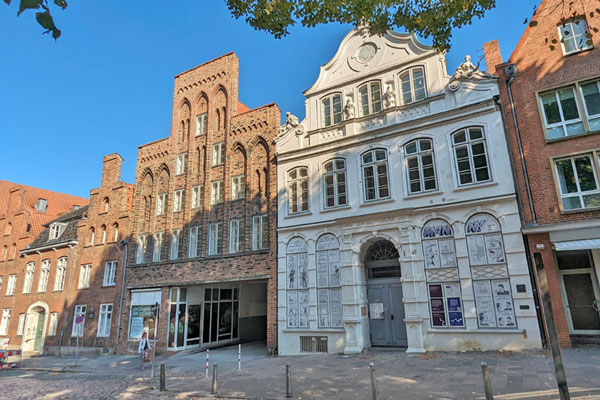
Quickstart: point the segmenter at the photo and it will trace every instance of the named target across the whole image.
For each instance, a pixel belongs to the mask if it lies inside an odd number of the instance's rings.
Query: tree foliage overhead
[[[56,39],[61,36],[61,31],[56,26],[50,11],[50,7],[47,0],[20,0],[19,9],[16,16],[18,16],[25,11],[30,9],[39,10],[35,15],[36,20],[41,27],[45,29],[44,34],[51,33],[53,38]],[[67,8],[67,4],[66,0],[53,0],[54,5],[63,10]],[[6,4],[10,5],[12,0],[3,0]]]
[[[434,46],[442,51],[449,48],[453,28],[458,28],[471,23],[474,18],[480,18],[489,10],[495,7],[495,0],[226,0],[230,11],[237,18],[244,18],[248,24],[258,30],[266,31],[278,38],[289,35],[289,28],[299,22],[302,26],[310,27],[331,22],[347,23],[355,25],[368,24],[371,34],[382,34],[391,29],[399,27],[418,34],[426,38],[432,37]]]

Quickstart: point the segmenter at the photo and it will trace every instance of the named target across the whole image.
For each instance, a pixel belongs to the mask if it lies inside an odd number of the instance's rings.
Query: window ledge
[[[116,284],[111,284],[113,285],[103,285],[100,287],[105,288],[112,288],[116,287]]]
[[[294,218],[299,217],[312,215],[312,212],[310,211],[304,211],[306,212],[302,212],[291,214],[287,214],[289,215],[284,216],[284,219]]]
[[[575,51],[567,53],[564,53],[564,50],[563,53],[563,57],[567,57],[575,55],[586,52],[586,51],[590,51],[594,49],[594,47],[592,44],[591,46]]]
[[[406,200],[410,199],[423,197],[441,194],[444,192],[436,188],[436,190],[434,190],[423,192],[416,193],[412,194],[408,194],[405,198]]]
[[[353,208],[349,205],[345,205],[345,206],[332,207],[326,208],[324,208],[319,212],[323,213],[339,211],[343,210],[347,210]]]
[[[480,189],[478,188],[493,186],[498,185],[498,181],[489,181],[491,182],[476,183],[463,186],[455,187],[453,190],[454,192],[467,190],[472,189]]]
[[[600,131],[587,131],[582,133],[574,135],[570,135],[562,137],[550,139],[549,138],[545,138],[546,144],[550,144],[560,142],[571,140],[596,134],[600,134]]]
[[[108,211],[101,211],[103,212],[99,212],[98,215],[100,216],[104,215],[108,213]]]
[[[345,333],[345,329],[343,328],[319,328],[313,329],[306,327],[302,327],[300,328],[285,328],[281,331],[284,333],[304,333],[302,332],[310,333],[316,335],[320,333]]]
[[[593,207],[576,209],[572,210],[562,210],[561,208],[560,214],[564,215],[580,213],[588,212],[592,211],[596,211],[600,210],[600,206],[596,207]]]
[[[363,207],[374,206],[376,205],[390,203],[395,202],[395,199],[393,198],[386,198],[388,199],[375,200],[367,202],[364,202],[359,205],[359,207]]]
[[[499,333],[504,334],[522,334],[522,329],[514,328],[481,328],[477,329],[455,328],[431,328],[426,331],[426,333],[478,333],[495,334]]]

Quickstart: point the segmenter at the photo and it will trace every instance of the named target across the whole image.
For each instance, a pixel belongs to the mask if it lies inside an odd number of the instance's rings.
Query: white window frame
[[[593,48],[593,44],[587,44],[588,39],[585,37],[589,32],[585,17],[581,17],[564,23],[557,26],[558,34],[560,38],[561,48],[564,56],[578,53],[589,50]],[[570,51],[567,51],[565,44],[569,39],[573,39],[574,46],[574,50]],[[579,27],[582,26],[584,30],[576,33],[575,26]],[[569,33],[569,35],[565,35],[565,31]]]
[[[186,170],[187,153],[181,153],[176,156],[176,162],[175,175],[181,175],[185,174]]]
[[[220,255],[222,252],[222,222],[210,222],[209,227],[208,244],[207,255],[210,256]]]
[[[207,133],[207,116],[208,114],[209,113],[206,112],[196,115],[195,122],[196,123],[195,130],[195,136],[198,136],[203,135]]]
[[[71,335],[73,337],[83,337],[86,316],[87,306],[85,305],[75,305],[74,309],[73,322],[72,330]],[[76,324],[75,321],[78,316],[83,316],[84,320],[81,324]]]
[[[287,172],[288,188],[288,212],[290,215],[308,212],[310,208],[309,201],[309,190],[308,167],[300,166],[292,169]],[[303,189],[303,184],[304,182],[305,189]],[[305,172],[303,176],[301,172]],[[295,174],[295,178],[291,176]]]
[[[102,236],[101,243],[103,244],[107,243],[106,242],[107,229],[105,225],[102,225],[101,229],[102,231]]]
[[[321,108],[322,126],[327,127],[339,124],[343,121],[343,110],[342,97],[341,93],[333,93],[326,96],[321,99]],[[339,109],[336,111],[336,104],[339,105]]]
[[[359,116],[362,117],[378,113],[383,110],[383,95],[381,82],[378,79],[373,81],[369,81],[358,87],[357,93],[358,101],[359,112]],[[366,88],[367,90],[367,103],[365,104],[361,91]],[[379,98],[375,100],[374,96],[377,92],[374,89],[375,85],[379,88],[378,93],[379,93]]]
[[[57,262],[57,267],[55,276],[54,287],[54,291],[62,291],[64,288],[64,283],[66,275],[67,263],[67,257],[60,257]]]
[[[387,148],[377,147],[365,151],[360,154],[361,174],[363,197],[363,201],[368,203],[383,200],[390,199],[392,195],[390,174],[388,162],[389,158],[389,152]],[[373,188],[375,196],[372,198],[368,198],[368,191],[366,173],[367,170],[371,170],[374,185]],[[379,171],[380,166],[385,166],[385,172],[386,186],[380,185],[381,175]],[[382,151],[386,154],[384,159],[377,160],[377,154]],[[365,162],[364,157],[369,153],[371,153],[371,162]],[[385,186],[387,189],[387,196],[381,193]]]
[[[188,248],[188,258],[196,258],[201,256],[201,248],[199,245],[202,239],[202,235],[201,226],[197,225],[189,227]]]
[[[562,211],[573,211],[591,209],[597,208],[598,206],[585,207],[584,196],[600,196],[600,151],[596,151],[591,153],[585,153],[568,157],[563,157],[552,160],[553,167],[555,175],[557,190],[560,200],[560,206]],[[593,190],[582,191],[578,174],[575,164],[575,159],[587,158],[590,162],[595,183],[597,189]],[[567,160],[570,161],[571,169],[575,180],[575,184],[577,188],[577,192],[568,193],[564,193],[561,183],[561,180],[557,163]],[[573,208],[565,209],[563,201],[566,198],[571,198],[574,197],[578,198],[581,207],[577,208]]]
[[[153,236],[152,262],[160,262],[161,260],[162,252],[162,248],[164,240],[164,232],[156,232]]]
[[[225,144],[224,142],[220,142],[212,145],[212,159],[211,166],[219,166],[224,164],[225,156]]]
[[[80,267],[80,271],[78,285],[78,289],[86,289],[90,287],[91,274],[92,264],[82,264]]]
[[[138,235],[138,237],[136,251],[136,264],[143,264],[145,261],[146,256],[147,240],[147,234]]]
[[[42,262],[38,284],[37,292],[39,293],[46,292],[50,273],[51,265],[51,263],[49,259],[47,259],[42,261]]]
[[[582,109],[581,100],[579,97],[579,90],[573,85],[566,86],[539,93],[539,105],[542,115],[542,119],[547,139],[552,140],[584,134],[588,129],[584,121],[581,110]],[[566,120],[564,116],[564,112],[559,93],[566,90],[570,90],[576,105],[578,116],[577,118]],[[558,107],[559,114],[561,121],[553,123],[548,123],[546,112],[544,107],[543,96],[554,94],[553,95]],[[568,129],[569,126],[575,126],[580,124],[583,125],[583,131],[578,133],[569,134]],[[554,137],[549,137],[548,131],[561,127],[563,134],[562,136]]]
[[[107,261],[105,264],[105,268],[103,282],[103,286],[107,287],[108,286],[116,286],[116,274],[118,265],[117,261]]]
[[[11,309],[3,309],[0,324],[0,336],[4,336],[8,335],[8,331],[10,322],[11,314]]]
[[[220,204],[224,202],[224,189],[223,180],[216,180],[211,182],[210,205],[215,205]]]
[[[160,216],[165,214],[167,201],[167,193],[161,193],[157,195],[156,206],[156,216]]]
[[[245,232],[245,228],[244,219],[235,218],[230,220],[229,227],[229,254],[233,254],[238,253],[244,251]]]
[[[195,209],[200,208],[203,204],[203,185],[197,185],[192,187],[190,205],[191,209]]]
[[[59,313],[55,312],[50,313],[50,318],[48,332],[48,336],[55,336],[57,335],[58,327],[58,321]]]
[[[425,68],[422,66],[416,66],[403,71],[398,75],[399,86],[400,90],[400,104],[404,105],[413,103],[421,101],[427,99],[427,89],[425,73]],[[423,98],[417,98],[417,90],[421,91],[421,88],[416,88],[416,84],[415,81],[420,78],[423,80],[423,85],[422,89],[423,93]],[[408,92],[404,91],[403,80],[406,77],[408,77],[408,83],[410,87]],[[421,77],[415,77],[415,72],[420,71],[422,75]],[[410,100],[406,101],[405,98],[405,94],[410,94]]]
[[[493,181],[493,177],[486,137],[486,132],[482,126],[469,126],[460,129],[452,133],[451,137],[452,151],[455,169],[457,185],[462,187],[476,185]],[[477,180],[473,152],[472,147],[481,143],[483,145],[484,153],[488,175],[488,179],[484,180]],[[471,182],[461,183],[461,172],[459,168],[459,161],[468,161],[469,165],[469,170]],[[457,159],[456,150],[464,146],[467,150],[467,158]],[[481,138],[473,139],[470,138],[470,129],[481,130]],[[464,131],[466,141],[464,142],[456,143],[454,137]],[[477,168],[481,169],[482,167]]]
[[[403,146],[404,152],[404,164],[406,172],[406,178],[408,195],[424,193],[438,190],[436,165],[435,160],[435,153],[433,141],[431,138],[421,137],[410,141]],[[425,175],[423,157],[431,156],[431,168],[433,171],[433,179],[427,179],[428,181],[433,180],[434,187],[426,190],[425,183],[426,180]],[[417,179],[411,179],[411,171],[415,171],[419,174],[418,179],[420,189],[413,191],[410,184],[417,181]],[[423,149],[421,143],[425,141],[429,142],[429,149]],[[414,144],[415,146],[416,152],[409,153],[408,147]],[[409,162],[415,158],[417,164],[416,167],[410,167]]]
[[[268,215],[266,214],[252,216],[252,250],[254,251],[268,249]]]
[[[113,309],[113,303],[106,303],[100,305],[98,316],[98,322],[97,337],[110,337]]]
[[[28,264],[27,262],[25,277],[23,287],[23,294],[26,294],[31,293],[35,271],[35,263],[33,262],[29,262]]]
[[[176,229],[171,231],[170,241],[169,254],[169,260],[176,260],[180,259],[182,229]]]
[[[173,212],[179,212],[183,211],[184,190],[185,189],[178,189],[174,191],[173,196]]]
[[[245,175],[239,175],[231,177],[231,199],[232,201],[236,200],[245,199]]]
[[[9,277],[7,285],[7,289],[6,294],[7,296],[11,296],[15,294],[16,285],[17,279],[17,275],[15,274],[10,274]]]
[[[89,237],[88,246],[93,246],[95,241],[95,228],[93,227],[91,227],[89,231]]]
[[[119,235],[118,224],[116,223],[112,225],[114,234],[113,239],[114,242],[117,242],[118,240]]]
[[[27,314],[23,313],[18,315],[20,316],[19,317],[17,329],[16,336],[22,336],[24,333],[24,331],[26,319]]]
[[[322,164],[322,176],[323,206],[327,209],[339,207],[343,207],[348,205],[347,165],[345,158],[335,158],[329,160]],[[332,195],[328,195],[328,188],[331,187],[333,191]],[[329,205],[328,202],[329,198],[333,199],[333,205]],[[338,162],[344,163],[342,167],[338,169]],[[343,194],[340,193],[340,186],[343,186],[344,190]],[[330,186],[327,182],[330,177],[332,183]],[[343,183],[338,182],[343,175]],[[328,172],[328,167],[331,163],[331,170]],[[341,198],[345,199],[342,204]]]

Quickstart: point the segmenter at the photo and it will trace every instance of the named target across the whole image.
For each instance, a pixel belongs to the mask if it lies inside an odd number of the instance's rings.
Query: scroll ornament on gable
[[[488,79],[494,79],[494,76],[488,73],[479,70],[480,62],[476,65],[472,64],[470,55],[465,55],[465,61],[459,65],[450,80],[448,85],[450,90],[455,91],[460,87],[462,81],[470,81]]]
[[[286,112],[286,120],[284,124],[280,128],[279,133],[279,137],[283,136],[289,132],[293,130],[296,135],[301,135],[304,131],[304,127],[300,123],[298,118],[294,115],[289,112]]]

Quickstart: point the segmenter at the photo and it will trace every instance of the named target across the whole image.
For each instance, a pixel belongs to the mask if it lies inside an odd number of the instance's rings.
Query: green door
[[[34,351],[41,351],[42,339],[43,330],[45,321],[45,313],[41,311],[38,315],[38,319],[36,329],[34,345]]]

